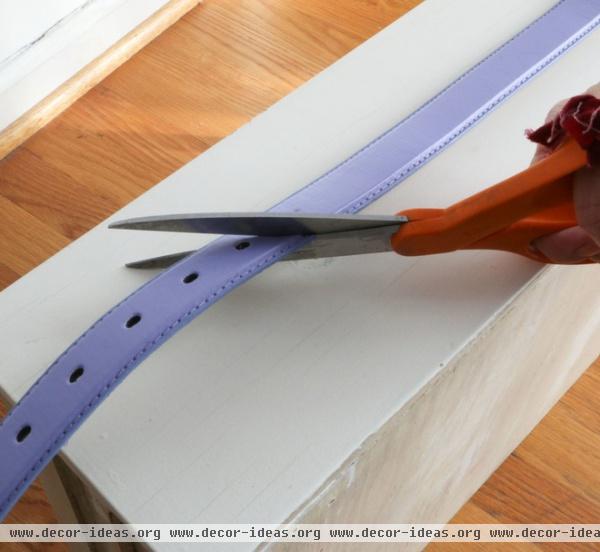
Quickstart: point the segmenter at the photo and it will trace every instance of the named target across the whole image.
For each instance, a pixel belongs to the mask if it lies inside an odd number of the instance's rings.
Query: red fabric
[[[576,140],[588,152],[588,162],[590,166],[600,166],[600,99],[588,94],[576,96],[570,99],[555,118],[536,130],[526,130],[527,137],[534,142],[555,149],[568,135]]]

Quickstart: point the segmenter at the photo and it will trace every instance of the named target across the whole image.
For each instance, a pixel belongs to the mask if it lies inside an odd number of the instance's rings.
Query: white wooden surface
[[[600,280],[597,266],[572,271],[569,267],[553,267],[542,271],[466,346],[384,424],[364,441],[352,454],[288,520],[297,523],[438,523],[450,519],[523,439],[598,355],[600,340]],[[413,552],[424,548],[424,543],[368,544],[368,552]],[[336,551],[336,546],[317,542],[302,547],[303,552]],[[299,550],[292,544],[275,544],[263,547],[274,552]],[[556,450],[568,450],[569,442],[556,442]],[[365,546],[347,545],[350,551],[363,551]],[[550,519],[533,519],[542,524]]]
[[[358,448],[450,365],[540,271],[537,264],[505,253],[465,252],[426,258],[404,258],[388,255],[277,265],[219,302],[145,361],[94,414],[65,448],[65,458],[125,520],[136,522],[280,522],[299,510]],[[185,211],[262,210],[298,189],[378,135],[552,5],[552,0],[489,2],[429,0],[121,211],[114,218]],[[120,268],[125,261],[202,244],[208,237],[109,232],[103,223],[0,294],[0,385],[5,395],[16,401],[53,359],[103,312],[144,281],[149,275]],[[364,212],[389,213],[408,207],[444,206],[511,174],[528,164],[533,148],[523,137],[523,129],[541,122],[548,107],[559,98],[577,93],[597,80],[600,35],[596,32],[487,118],[459,142]],[[598,278],[597,267],[576,268],[589,278]],[[513,339],[526,351],[531,340],[517,333]]]
[[[0,112],[0,130],[4,129],[133,29],[164,5],[169,0],[54,0],[48,3],[37,0],[0,1]]]
[[[17,2],[0,2],[0,20],[2,24],[2,32],[0,36],[0,62],[4,63],[9,59],[13,58],[30,45],[37,39],[70,14],[85,4],[85,0],[55,0],[51,2],[39,2],[39,0],[21,0]]]

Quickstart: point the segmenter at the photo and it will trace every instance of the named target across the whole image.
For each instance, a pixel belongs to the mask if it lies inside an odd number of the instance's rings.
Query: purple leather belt
[[[0,520],[4,517],[27,487],[98,404],[146,357],[177,331],[226,294],[306,242],[307,238],[299,236],[286,238],[248,238],[249,247],[238,250],[236,238],[220,238],[190,256],[141,287],[105,314],[64,352],[31,387],[0,425]],[[600,22],[600,0],[562,0],[541,17],[459,78],[415,112],[326,174],[272,208],[281,212],[355,213],[392,188],[460,136],[497,105],[594,29]]]

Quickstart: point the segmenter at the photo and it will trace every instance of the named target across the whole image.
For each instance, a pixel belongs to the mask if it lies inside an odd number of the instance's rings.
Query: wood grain
[[[116,43],[105,52],[87,65],[45,98],[0,132],[0,159],[6,155],[54,118],[114,70],[142,48],[150,41],[180,18],[184,14],[197,5],[200,0],[170,0],[167,4]]]
[[[0,286],[8,285],[120,207],[250,119],[420,2],[416,0],[291,0],[283,3],[276,0],[206,0],[110,75],[0,163],[0,204],[5,215],[0,222]],[[594,522],[600,512],[600,413],[594,402],[600,391],[600,363],[592,367],[457,515],[454,522]],[[55,522],[41,489],[34,484],[10,515],[7,522]],[[13,544],[6,550],[65,550],[64,545],[49,546]],[[560,549],[549,545],[520,545],[513,550]],[[461,550],[465,545],[432,545],[431,550]],[[478,545],[468,550],[494,550],[490,545]]]

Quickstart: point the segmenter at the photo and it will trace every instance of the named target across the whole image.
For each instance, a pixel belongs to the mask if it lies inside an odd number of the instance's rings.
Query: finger
[[[575,177],[573,199],[577,216],[578,223],[598,245],[600,242],[600,168],[596,167],[592,168],[585,168],[579,171]]]
[[[600,245],[582,228],[577,226],[563,230],[562,231],[539,238],[532,243],[533,247],[539,251],[553,262],[566,264],[579,262],[583,259],[589,258],[596,255],[600,255]]]
[[[600,83],[597,84],[589,88],[586,92],[588,94],[590,94],[598,98],[600,98]]]

